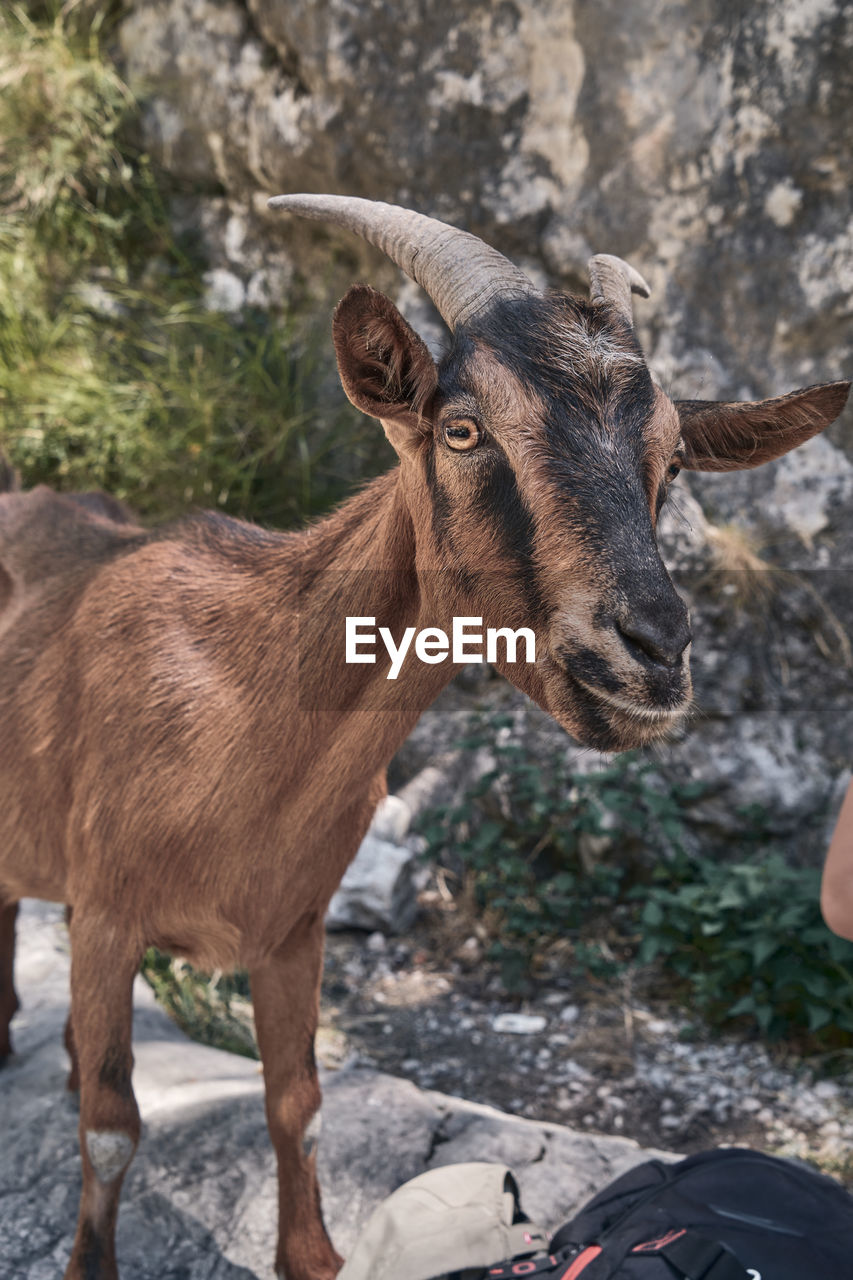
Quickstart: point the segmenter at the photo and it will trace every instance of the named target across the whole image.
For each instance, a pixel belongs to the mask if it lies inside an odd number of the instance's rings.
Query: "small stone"
[[[374,931],[368,937],[366,941],[366,949],[373,953],[380,953],[385,951],[387,943],[385,935],[380,931]]]
[[[532,1035],[543,1031],[547,1025],[547,1020],[544,1016],[519,1013],[502,1013],[492,1019],[492,1028],[495,1032],[518,1035]]]
[[[574,1004],[568,1004],[560,1011],[560,1019],[562,1022],[570,1025],[577,1021],[580,1011],[578,1006]]]

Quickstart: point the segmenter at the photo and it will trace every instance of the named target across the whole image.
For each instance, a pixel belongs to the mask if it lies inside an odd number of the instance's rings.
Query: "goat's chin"
[[[685,674],[683,691],[672,705],[658,704],[617,695],[598,689],[573,675],[560,664],[549,661],[543,684],[544,697],[542,705],[555,720],[584,746],[607,752],[620,752],[639,748],[668,737],[683,719],[689,709],[691,688],[689,674]]]

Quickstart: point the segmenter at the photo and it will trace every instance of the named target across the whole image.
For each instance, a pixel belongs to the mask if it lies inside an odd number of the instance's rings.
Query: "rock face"
[[[125,1183],[116,1241],[125,1280],[250,1280],[254,1276],[271,1280],[276,1224],[275,1163],[265,1124],[259,1064],[188,1041],[154,1003],[149,989],[139,979],[135,994],[134,1085],[143,1119],[143,1138]],[[553,1229],[612,1177],[653,1154],[624,1139],[586,1136],[558,1126],[532,1123],[436,1093],[422,1092],[404,1080],[354,1068],[325,1075],[320,1167],[326,1221],[339,1249],[346,1253],[377,1203],[403,1182],[430,1167],[474,1159],[507,1163],[516,1171],[529,1214]],[[61,1031],[67,1010],[68,964],[60,908],[26,903],[20,917],[18,983],[23,1007],[13,1025],[17,1053],[0,1076],[0,1270],[5,1280],[55,1280],[66,1264],[75,1230],[80,1178],[75,1105],[65,1090],[66,1065]]]
[[[293,240],[274,217],[248,233],[242,220],[267,192],[328,189],[405,203],[468,227],[563,285],[582,282],[589,251],[609,251],[637,259],[654,290],[640,318],[647,349],[687,396],[734,394],[811,381],[841,370],[851,353],[851,330],[844,322],[853,279],[849,184],[853,88],[845,72],[853,39],[853,14],[843,0],[778,5],[769,0],[753,0],[734,9],[718,0],[697,7],[638,0],[628,16],[617,0],[475,3],[454,12],[438,0],[392,9],[376,0],[288,0],[132,0],[119,36],[128,74],[148,99],[146,142],[175,173],[210,188],[221,182],[234,211],[223,254],[239,267],[244,255]]]
[[[417,860],[425,842],[418,837],[408,835],[412,814],[405,800],[392,794],[381,803],[355,858],[348,868],[329,905],[326,922],[328,928],[356,928],[399,934],[412,922],[417,910],[417,894],[422,876]]]
[[[677,397],[749,399],[848,374],[853,370],[851,194],[853,7],[841,0],[682,4],[638,0],[627,9],[615,0],[480,0],[456,10],[437,0],[390,8],[376,0],[128,0],[116,52],[144,100],[144,142],[173,175],[207,193],[181,215],[200,224],[211,256],[210,304],[229,308],[319,293],[336,261],[341,283],[365,277],[390,291],[432,340],[441,332],[418,290],[353,237],[267,212],[266,195],[281,191],[339,191],[407,204],[473,230],[516,259],[541,283],[582,290],[589,252],[611,251],[634,261],[652,285],[652,299],[636,306],[639,334],[656,377]],[[733,475],[682,477],[682,516],[671,515],[662,536],[694,612],[698,718],[686,743],[666,752],[678,767],[714,784],[698,825],[722,846],[738,839],[759,809],[771,832],[814,854],[823,846],[825,814],[853,743],[853,518],[853,413],[826,434],[774,465]],[[706,522],[745,530],[741,551]],[[756,556],[784,572],[751,577]]]

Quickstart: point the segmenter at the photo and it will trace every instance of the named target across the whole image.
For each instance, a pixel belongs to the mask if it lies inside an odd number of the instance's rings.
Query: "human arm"
[[[821,890],[821,910],[828,927],[841,936],[853,940],[853,779],[848,788],[831,841],[824,866]]]

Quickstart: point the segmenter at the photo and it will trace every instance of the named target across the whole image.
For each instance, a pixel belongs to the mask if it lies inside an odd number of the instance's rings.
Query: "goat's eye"
[[[470,451],[479,444],[481,437],[481,432],[477,423],[470,419],[452,419],[444,424],[443,431],[445,441],[450,448],[459,451]]]
[[[678,462],[673,461],[669,466],[666,474],[667,482],[674,481],[679,474],[682,468]]]

